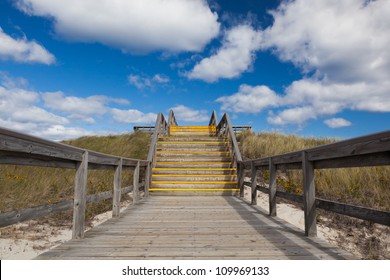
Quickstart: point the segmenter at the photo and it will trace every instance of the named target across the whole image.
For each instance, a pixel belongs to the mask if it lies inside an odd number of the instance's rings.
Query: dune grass
[[[36,206],[64,200],[72,199],[74,194],[74,182],[75,170],[55,168],[36,167],[9,165],[0,165],[0,194],[1,200],[0,207],[0,211],[3,212]],[[93,136],[83,137],[75,140],[67,141],[63,143],[108,154],[130,158],[141,159],[146,159],[150,143],[150,133],[142,132],[112,136],[105,136],[97,137]],[[95,194],[106,191],[112,191],[114,171],[98,170],[90,170],[88,173],[88,179],[87,194]],[[96,214],[111,208],[111,201],[91,203],[87,208],[87,216],[91,217]],[[128,170],[124,170],[122,177],[123,186],[127,186],[132,185],[132,172]]]
[[[316,195],[318,197],[362,206],[390,211],[390,167],[365,167],[363,168],[354,168],[324,169],[315,171]],[[241,150],[243,158],[248,159],[252,159],[285,153],[331,143],[337,141],[337,139],[325,138],[304,138],[293,135],[285,135],[274,133],[261,133],[257,134],[247,131],[239,137]],[[279,171],[277,181],[279,190],[285,191],[298,194],[302,194],[302,171]],[[267,183],[269,174],[263,172],[261,180]]]

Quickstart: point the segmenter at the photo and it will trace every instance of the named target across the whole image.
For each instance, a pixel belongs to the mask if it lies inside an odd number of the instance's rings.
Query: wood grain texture
[[[83,240],[71,240],[37,257],[37,259],[349,259],[354,257],[340,249],[333,247],[325,241],[318,238],[305,237],[303,232],[297,228],[276,217],[269,217],[267,213],[260,208],[250,205],[238,197],[224,197],[220,196],[200,197],[149,196],[149,198],[141,200],[136,207],[131,207],[124,211],[118,219],[112,219],[87,232]]]

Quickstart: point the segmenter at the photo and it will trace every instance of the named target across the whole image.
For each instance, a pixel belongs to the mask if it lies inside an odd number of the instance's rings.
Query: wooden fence
[[[0,227],[2,227],[19,222],[41,217],[49,214],[63,211],[73,209],[73,223],[72,238],[81,238],[84,236],[85,224],[85,216],[86,204],[89,203],[112,198],[113,217],[119,216],[120,206],[120,198],[122,194],[133,192],[133,203],[137,203],[140,186],[145,187],[146,196],[148,185],[144,183],[140,184],[139,172],[141,168],[148,168],[148,161],[119,157],[100,153],[63,144],[0,128],[0,164],[6,164],[50,167],[71,169],[75,169],[75,184],[74,199],[40,206],[3,213],[0,213]],[[87,196],[86,192],[88,173],[89,169],[106,170],[112,170],[114,173],[113,191],[96,194]],[[133,186],[122,187],[121,176],[124,169],[130,169],[134,170],[133,177]]]
[[[251,184],[246,184],[243,179],[244,173],[239,173],[240,178],[239,181],[241,192],[243,194],[244,185],[250,186],[252,191],[251,198],[251,203],[256,205],[257,193],[258,190],[269,194],[269,214],[276,217],[276,198],[277,196],[304,204],[305,232],[307,236],[316,236],[316,208],[317,208],[390,226],[390,212],[376,210],[318,198],[315,197],[315,169],[325,169],[390,165],[390,131],[383,132],[320,146],[299,151],[241,162],[242,169],[251,171]],[[276,191],[276,170],[301,169],[303,172],[303,196]],[[269,170],[269,188],[257,185],[257,176],[258,170]]]

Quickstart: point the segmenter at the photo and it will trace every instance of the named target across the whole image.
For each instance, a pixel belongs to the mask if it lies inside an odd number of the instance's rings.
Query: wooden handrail
[[[216,112],[217,111],[213,110],[209,123],[209,126],[217,126],[218,120],[217,122],[217,117]]]
[[[390,165],[390,131],[385,131],[377,133],[324,145],[298,151],[256,159],[248,160],[243,162],[243,167],[248,170],[252,170],[251,182],[252,194],[252,203],[255,203],[256,192],[260,187],[256,184],[257,170],[268,170],[270,179],[268,191],[270,206],[269,212],[271,216],[276,215],[276,205],[275,196],[282,196],[295,201],[301,201],[304,203],[305,219],[305,234],[308,236],[316,236],[316,207],[330,211],[390,226],[390,212],[382,211],[315,198],[314,169],[361,167]],[[286,194],[276,191],[276,171],[279,169],[302,169],[304,186],[303,189],[303,196]]]
[[[168,136],[170,133],[170,127],[173,126],[177,126],[178,124],[175,117],[173,110],[170,110],[169,114],[168,123]]]
[[[4,226],[23,221],[39,217],[56,212],[68,210],[73,208],[73,223],[72,238],[83,238],[85,227],[85,209],[87,203],[97,201],[104,199],[113,198],[113,218],[119,215],[118,209],[120,202],[120,196],[126,191],[131,191],[126,188],[122,188],[121,184],[121,169],[126,168],[135,169],[134,182],[139,182],[139,167],[146,168],[150,166],[149,161],[122,157],[105,154],[64,144],[51,141],[6,129],[0,127],[0,164],[7,164],[50,167],[75,169],[75,192],[74,199],[70,201],[64,201],[53,204],[43,205],[25,209],[0,214],[0,226]],[[115,170],[114,183],[114,192],[106,192],[90,196],[86,196],[86,188],[89,169],[102,169]],[[134,183],[133,196],[138,196],[138,191],[137,184]]]

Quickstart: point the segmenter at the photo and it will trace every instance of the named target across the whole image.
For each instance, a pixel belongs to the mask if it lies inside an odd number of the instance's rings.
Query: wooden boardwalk
[[[260,208],[248,204],[239,198],[231,196],[213,196],[193,197],[171,196],[151,196],[147,199],[141,200],[135,207],[131,207],[123,212],[119,218],[112,219],[87,232],[84,239],[69,241],[37,257],[37,259],[349,259],[354,257],[344,251],[330,245],[325,241],[318,238],[305,237],[303,231],[291,225],[276,217],[270,217]]]

